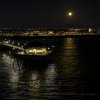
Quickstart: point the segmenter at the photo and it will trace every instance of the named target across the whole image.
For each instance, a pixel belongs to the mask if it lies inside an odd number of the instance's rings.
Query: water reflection
[[[64,56],[62,57],[66,57],[62,59],[65,60],[66,58],[66,62],[68,62],[70,64],[77,64],[78,62],[78,56],[77,45],[75,44],[75,40],[72,38],[67,38],[66,40],[65,38],[63,52]],[[65,62],[65,61],[64,60],[64,62]]]
[[[34,72],[31,72],[33,73],[29,73],[31,74],[29,75],[26,74],[30,74],[28,73],[25,74],[27,75],[23,75],[26,79],[21,80],[20,83],[20,87],[22,88],[19,90],[23,92],[21,95],[27,98],[29,98],[33,97],[33,98],[37,97],[37,98],[41,96],[40,94],[41,90],[41,81],[39,77],[39,74]]]
[[[56,67],[58,67],[54,64],[50,64],[49,66],[48,64],[48,67],[45,73],[45,85],[47,86],[51,86],[55,84],[55,79],[57,75],[57,73],[56,69],[57,71]]]
[[[81,75],[80,71],[81,71],[79,63],[79,57],[76,43],[74,42],[76,42],[74,38],[68,38],[64,40],[64,42],[62,52],[61,54],[57,53],[58,56],[56,56],[60,59],[55,58],[59,61],[56,62],[59,63],[60,66],[58,68],[58,73],[57,82],[56,82],[59,87],[59,90],[60,88],[62,89],[58,91],[60,96],[63,92],[64,95],[71,95],[75,94],[76,95],[77,93],[81,93],[83,90],[83,85],[82,85],[83,83],[81,79]]]
[[[33,70],[35,69],[32,70],[23,68],[22,65],[23,67],[23,63],[18,60],[13,58],[14,57],[7,55],[5,52],[2,57],[2,60],[6,67],[5,69],[7,74],[8,72],[8,76],[5,77],[8,77],[9,87],[8,94],[10,91],[10,95],[9,93],[5,98],[15,99],[20,98],[27,98],[33,96],[33,97],[38,96],[39,96],[41,85],[41,82],[38,71]]]
[[[3,54],[2,60],[5,65],[6,67],[7,65],[6,69],[7,67],[7,71],[9,75],[9,78],[10,82],[18,82],[19,81],[19,77],[22,70],[21,67],[18,66],[17,63],[14,58],[10,58],[12,57],[6,54]]]
[[[55,64],[48,64],[48,65],[45,69],[45,66],[43,71],[43,69],[41,70],[40,68],[40,70],[35,68],[35,67],[40,67],[36,65],[33,65],[33,70],[32,68],[31,70],[29,65],[26,66],[28,67],[23,68],[23,63],[9,55],[8,56],[5,52],[2,57],[2,60],[5,65],[7,70],[6,71],[8,74],[8,76],[6,76],[9,80],[8,79],[9,83],[9,88],[8,92],[9,92],[11,93],[7,95],[9,96],[4,98],[9,98],[13,99],[22,98],[24,97],[25,99],[28,98],[32,97],[35,98],[50,98],[52,97],[54,93],[53,91],[57,90],[59,88],[56,85],[55,80],[57,76],[57,67],[56,69],[57,65]],[[42,64],[41,66],[43,67]],[[34,67],[35,69],[34,71]]]
[[[82,67],[83,69],[86,64],[82,65],[79,53],[77,46],[76,38],[66,38],[65,40],[64,38],[62,45],[59,45],[59,48],[55,46],[55,55],[54,53],[51,57],[51,62],[44,61],[41,63],[38,61],[34,63],[34,61],[30,63],[31,62],[26,63],[26,61],[20,58],[20,59],[12,55],[10,55],[4,52],[2,54],[0,51],[0,90],[0,97],[2,97],[4,99],[24,99],[31,100],[29,99],[36,100],[62,100],[62,98],[65,98],[69,100],[81,100],[80,97],[86,95],[87,93],[87,91],[83,89],[85,89],[84,80],[82,74],[86,71],[82,71]],[[84,56],[83,59],[85,59]]]

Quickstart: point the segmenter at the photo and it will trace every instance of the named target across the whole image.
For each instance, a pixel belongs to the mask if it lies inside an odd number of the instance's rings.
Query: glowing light
[[[72,16],[74,14],[72,12],[68,12],[68,16]]]

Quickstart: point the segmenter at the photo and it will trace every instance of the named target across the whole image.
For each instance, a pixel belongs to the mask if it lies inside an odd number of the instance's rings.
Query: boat
[[[52,54],[53,50],[49,48],[46,48],[46,47],[31,47],[31,48],[27,48],[28,49],[22,50],[22,51],[18,51],[14,54],[16,56],[17,59],[24,61],[25,63],[29,63],[32,62],[33,63],[33,62],[36,63],[36,62],[40,62],[41,63],[42,62],[42,64],[50,61],[51,55]],[[34,62],[35,61],[35,62]]]
[[[32,48],[28,48],[17,52],[16,55],[21,55],[34,56],[46,56],[50,54],[51,52],[52,54],[52,50],[50,48],[42,47],[30,47]]]

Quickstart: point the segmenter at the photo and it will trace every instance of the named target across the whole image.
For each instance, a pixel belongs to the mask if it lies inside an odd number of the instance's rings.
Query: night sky
[[[47,27],[61,28],[72,27],[81,27],[79,26],[88,27],[99,27],[100,25],[100,5],[99,0],[98,1],[96,0],[3,0],[1,1],[0,2],[0,27],[38,27],[42,28]],[[73,12],[73,16],[70,17],[66,15],[68,11],[72,11]]]

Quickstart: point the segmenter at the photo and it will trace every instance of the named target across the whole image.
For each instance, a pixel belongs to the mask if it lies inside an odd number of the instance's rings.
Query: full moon
[[[68,16],[72,16],[74,14],[72,12],[68,12]]]

